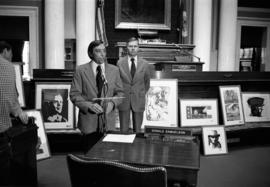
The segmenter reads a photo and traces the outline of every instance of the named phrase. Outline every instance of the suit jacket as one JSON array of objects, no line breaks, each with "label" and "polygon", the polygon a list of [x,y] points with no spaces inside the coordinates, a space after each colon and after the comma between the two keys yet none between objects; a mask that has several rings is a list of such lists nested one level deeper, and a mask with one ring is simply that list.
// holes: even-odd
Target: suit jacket
[{"label": "suit jacket", "polygon": [[133,80],[132,79],[129,68],[128,63],[128,57],[126,56],[118,60],[117,66],[119,67],[119,68],[122,81],[124,89],[124,97],[122,104],[121,103],[118,107],[119,111],[126,111],[131,109],[131,108],[136,112],[143,112],[145,109],[145,96],[150,86],[150,68],[148,64],[145,60],[140,57],[137,58],[137,65],[135,74]]},{"label": "suit jacket", "polygon": [[[91,62],[89,63],[78,66],[74,75],[72,83],[71,82],[70,98],[74,105],[79,108],[79,112],[78,127],[84,134],[88,134],[96,131],[98,126],[98,115],[88,111],[88,102],[93,103],[93,98],[97,98],[98,91],[96,85],[96,78],[93,72]],[[105,76],[107,80],[108,84],[108,90],[106,95],[104,95],[103,90],[101,97],[123,97],[123,91],[122,82],[119,74],[119,70],[116,66],[105,63]],[[115,127],[115,116],[114,111],[106,115],[107,127]],[[113,101],[116,107],[121,103],[121,99],[116,99],[111,101]]]}]

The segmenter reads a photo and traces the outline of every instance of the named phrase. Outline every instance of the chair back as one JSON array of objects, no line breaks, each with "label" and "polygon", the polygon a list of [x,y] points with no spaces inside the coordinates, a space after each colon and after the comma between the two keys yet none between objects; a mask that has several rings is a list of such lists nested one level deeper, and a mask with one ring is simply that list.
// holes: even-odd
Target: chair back
[{"label": "chair back", "polygon": [[167,187],[167,173],[165,167],[139,167],[121,163],[115,161],[101,160],[91,160],[86,157],[76,156],[72,154],[67,154],[67,162],[71,181],[72,187],[81,187],[85,186],[92,187],[111,187],[109,186],[118,187],[155,187]]}]

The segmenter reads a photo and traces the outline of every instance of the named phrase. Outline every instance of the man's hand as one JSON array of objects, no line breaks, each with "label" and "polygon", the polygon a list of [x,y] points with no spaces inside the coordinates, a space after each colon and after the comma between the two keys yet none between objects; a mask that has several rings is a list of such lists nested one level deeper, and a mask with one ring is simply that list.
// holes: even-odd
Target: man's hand
[{"label": "man's hand", "polygon": [[110,113],[114,108],[114,103],[112,102],[108,102],[107,105],[106,110],[106,114]]},{"label": "man's hand", "polygon": [[27,124],[28,122],[28,117],[27,113],[23,112],[19,114],[19,117],[22,123]]},{"label": "man's hand", "polygon": [[88,110],[88,111],[93,112],[97,114],[99,114],[103,113],[103,109],[99,104],[95,103],[89,103]]}]

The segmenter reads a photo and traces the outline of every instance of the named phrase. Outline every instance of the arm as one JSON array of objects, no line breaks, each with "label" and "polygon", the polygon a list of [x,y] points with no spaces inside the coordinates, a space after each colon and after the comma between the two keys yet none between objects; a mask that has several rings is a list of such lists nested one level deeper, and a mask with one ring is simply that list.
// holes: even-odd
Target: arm
[{"label": "arm", "polygon": [[20,106],[18,99],[18,94],[16,86],[16,76],[15,71],[12,65],[11,71],[11,75],[15,75],[13,76],[12,77],[12,85],[10,85],[11,90],[11,94],[9,99],[8,100],[11,107],[11,114],[16,117],[19,117],[22,123],[27,124],[28,122],[28,115],[24,112],[23,111]]},{"label": "arm", "polygon": [[[120,77],[120,73],[118,67],[117,70],[114,74],[116,76],[114,84],[113,97],[123,97],[124,95],[123,87],[121,78]],[[110,100],[107,104],[106,109],[106,113],[110,113],[111,111],[115,109],[115,107],[119,105],[120,103],[121,105],[122,99],[114,99]]]},{"label": "arm", "polygon": [[145,87],[145,91],[147,92],[149,90],[150,86],[150,82],[151,74],[150,65],[146,62],[147,63],[146,72],[144,77]]},{"label": "arm", "polygon": [[[114,97],[124,97],[124,92],[121,78],[120,77],[120,72],[118,68],[117,67],[117,71],[115,75],[116,75],[116,79],[114,91]],[[114,101],[114,105],[117,106],[121,104],[122,100],[123,99],[115,99]]]}]

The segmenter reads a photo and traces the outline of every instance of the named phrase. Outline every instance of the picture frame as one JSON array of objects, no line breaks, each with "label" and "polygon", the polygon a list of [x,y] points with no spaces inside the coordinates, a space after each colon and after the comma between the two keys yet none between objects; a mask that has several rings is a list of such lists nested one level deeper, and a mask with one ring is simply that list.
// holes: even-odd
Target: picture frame
[{"label": "picture frame", "polygon": [[180,113],[179,115],[181,120],[180,121],[180,126],[185,127],[203,126],[208,125],[218,125],[218,108],[217,99],[180,99],[179,102],[180,109]]},{"label": "picture frame", "polygon": [[22,78],[22,74],[21,63],[13,62],[14,68],[15,68],[16,82],[16,87],[18,94],[18,100],[21,107],[25,107],[26,106],[25,101],[24,88]]},{"label": "picture frame", "polygon": [[51,155],[48,141],[45,129],[43,118],[40,110],[26,110],[27,115],[33,117],[34,117],[35,121],[36,126],[37,124],[38,130],[38,142],[36,148],[36,156],[37,160],[40,160],[45,159],[51,157]]},{"label": "picture frame", "polygon": [[239,125],[244,124],[243,106],[242,105],[241,90],[240,85],[230,85],[226,86],[219,86],[219,88],[221,103],[223,118],[224,125],[230,126],[231,125]]},{"label": "picture frame", "polygon": [[202,136],[204,152],[204,155],[212,155],[227,154],[228,152],[227,144],[227,140],[224,126],[209,126],[207,127],[202,127]]},{"label": "picture frame", "polygon": [[248,92],[242,92],[242,100],[244,112],[244,117],[246,122],[263,122],[270,121],[270,94],[268,93]]},{"label": "picture frame", "polygon": [[129,0],[115,0],[115,29],[140,29],[163,30],[171,30],[171,0],[150,0],[146,1],[142,0],[137,1]]},{"label": "picture frame", "polygon": [[59,130],[60,129],[74,129],[74,106],[69,97],[70,90],[71,84],[68,82],[36,82],[35,88],[36,90],[36,94],[35,103],[36,109],[40,109],[44,120],[45,129]]},{"label": "picture frame", "polygon": [[146,101],[143,121],[142,126],[143,130],[145,125],[152,126],[156,126],[177,127],[178,125],[178,80],[176,79],[150,79],[150,87],[146,95]]}]

